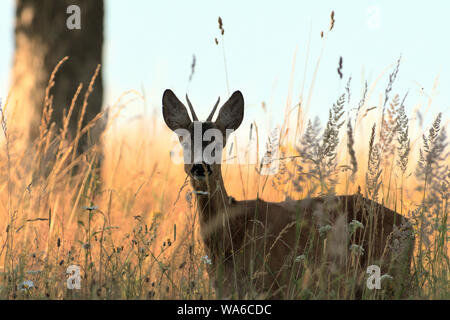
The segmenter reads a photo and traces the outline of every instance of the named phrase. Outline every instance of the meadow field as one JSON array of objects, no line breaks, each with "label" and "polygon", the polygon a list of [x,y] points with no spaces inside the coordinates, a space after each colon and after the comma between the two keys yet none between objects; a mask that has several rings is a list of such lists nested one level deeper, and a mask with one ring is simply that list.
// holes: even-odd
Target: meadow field
[{"label": "meadow field", "polygon": [[[50,122],[52,82],[50,78],[39,137],[30,147],[22,142],[21,133],[14,130],[7,110],[16,102],[4,99],[1,106],[0,203],[0,299],[216,299],[216,293],[206,272],[209,262],[199,236],[195,198],[182,164],[175,164],[170,158],[175,146],[171,131],[164,125],[160,108],[129,123],[117,123],[116,119],[132,100],[145,104],[145,97],[139,92],[132,91],[121,94],[116,103],[84,128],[80,126],[77,137],[67,138],[66,126],[58,132]],[[361,92],[350,92],[348,85],[330,108],[326,124],[308,117],[307,94],[295,97],[291,104],[277,107],[285,110],[284,122],[278,129],[269,134],[269,141],[261,141],[257,123],[238,129],[249,133],[247,141],[233,139],[224,156],[259,159],[254,163],[223,163],[222,168],[227,193],[239,200],[261,198],[267,201],[279,201],[331,194],[362,194],[407,217],[413,226],[416,240],[411,268],[410,286],[404,299],[450,299],[449,281],[448,204],[450,173],[446,130],[449,118],[436,110],[443,110],[449,106],[428,107],[432,104],[417,107],[414,114],[406,113],[415,102],[409,100],[404,92],[396,92],[392,89],[397,77],[401,76],[401,59],[393,58],[393,65],[373,82],[362,84]],[[305,267],[305,271],[292,285],[296,288],[288,299],[355,299],[353,275],[349,270],[337,281],[324,270],[311,270]],[[100,122],[104,128],[100,143],[94,143],[79,156],[74,148],[75,142],[83,135],[91,135]],[[75,104],[87,107],[90,89],[82,93],[77,90],[72,105],[67,107],[66,120]],[[364,290],[363,299],[383,299],[389,297],[381,290]],[[274,161],[279,169],[271,175],[262,174]],[[80,289],[69,287],[79,273]],[[312,273],[317,273],[318,281],[309,281]],[[425,124],[421,121],[426,115],[433,120]],[[376,97],[378,104],[367,103],[371,97]],[[321,90],[319,81],[314,89]],[[259,298],[250,294],[247,298]]]}]

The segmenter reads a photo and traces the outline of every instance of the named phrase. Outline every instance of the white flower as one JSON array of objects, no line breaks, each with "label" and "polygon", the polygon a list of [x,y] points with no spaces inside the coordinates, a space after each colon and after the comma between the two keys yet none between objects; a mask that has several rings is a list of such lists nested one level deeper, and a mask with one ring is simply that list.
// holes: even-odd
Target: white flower
[{"label": "white flower", "polygon": [[212,263],[211,259],[207,256],[209,255],[204,255],[206,256],[203,256],[202,255],[201,260],[203,263],[211,265]]},{"label": "white flower", "polygon": [[32,288],[34,288],[34,285],[33,281],[29,280],[25,280],[27,281],[24,281],[18,285],[18,290],[22,291],[26,291]]},{"label": "white flower", "polygon": [[352,220],[349,224],[350,228],[351,226],[351,231],[353,232],[357,230],[359,228],[364,229],[364,226],[360,221],[356,220]]}]

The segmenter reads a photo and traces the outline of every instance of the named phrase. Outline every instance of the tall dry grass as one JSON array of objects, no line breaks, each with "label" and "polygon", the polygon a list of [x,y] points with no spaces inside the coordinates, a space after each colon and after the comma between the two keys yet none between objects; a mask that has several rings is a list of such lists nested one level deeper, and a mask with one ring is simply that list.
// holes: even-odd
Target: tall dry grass
[{"label": "tall dry grass", "polygon": [[[9,100],[1,108],[2,137],[0,159],[0,299],[214,299],[216,295],[206,271],[209,262],[198,236],[198,214],[195,209],[195,200],[182,167],[171,162],[170,150],[173,143],[169,130],[164,126],[159,113],[117,126],[116,119],[130,101],[144,98],[134,91],[124,93],[117,102],[85,127],[80,126],[75,141],[67,140],[67,124],[58,133],[48,121],[53,106],[51,98],[52,82],[50,78],[39,137],[29,147],[20,142],[20,132],[10,132],[6,116]],[[330,193],[345,194],[361,193],[410,218],[414,226],[416,243],[412,265],[412,280],[406,298],[449,299],[448,203],[449,163],[446,128],[440,113],[426,130],[421,131],[405,110],[409,100],[391,91],[400,66],[400,59],[391,71],[383,97],[377,106],[367,104],[374,89],[366,84],[360,100],[353,99],[351,104],[349,86],[330,108],[328,121],[323,127],[319,120],[308,121],[307,114],[312,92],[300,95],[297,114],[287,112],[281,130],[273,134],[268,142],[260,141],[257,124],[251,125],[249,139],[267,147],[264,160],[254,164],[224,164],[222,169],[228,193],[239,200],[259,197],[269,201],[280,201]],[[353,290],[335,291],[332,279],[328,279],[330,285],[309,282],[306,273],[292,285],[299,287],[301,294],[290,298],[354,298]],[[79,156],[74,147],[81,136],[91,134],[100,123],[104,128],[100,143],[95,143]],[[68,290],[66,271],[71,264],[81,267],[81,290]],[[71,106],[67,106],[66,124],[74,107],[81,104],[85,109],[90,87],[81,102],[82,89],[77,89]],[[232,150],[227,152],[227,158],[242,153],[249,141],[234,141]],[[259,175],[260,170],[274,161],[279,161],[279,172],[274,175]],[[384,298],[383,292],[366,292],[364,298]],[[101,172],[96,165],[99,156],[103,158]]]}]

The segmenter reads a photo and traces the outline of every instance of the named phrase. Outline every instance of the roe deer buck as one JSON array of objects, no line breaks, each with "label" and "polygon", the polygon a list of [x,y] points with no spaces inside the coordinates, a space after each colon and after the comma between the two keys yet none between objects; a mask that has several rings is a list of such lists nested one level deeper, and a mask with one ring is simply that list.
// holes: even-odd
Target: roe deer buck
[{"label": "roe deer buck", "polygon": [[[345,287],[344,293],[336,293],[336,297],[360,297],[365,287],[366,266],[374,264],[380,266],[383,273],[387,272],[394,277],[394,284],[402,282],[401,289],[409,272],[412,238],[411,229],[398,213],[360,195],[328,196],[276,203],[266,202],[260,199],[237,201],[226,193],[221,171],[221,151],[226,142],[227,130],[236,130],[242,122],[244,113],[244,101],[242,93],[237,90],[221,108],[215,122],[211,121],[219,100],[205,122],[199,121],[189,100],[186,96],[193,120],[189,116],[186,108],[171,90],[165,90],[162,101],[162,111],[165,122],[170,129],[176,132],[183,147],[184,167],[196,195],[201,235],[208,255],[212,262],[208,271],[214,283],[218,297],[253,298],[301,298],[306,291],[301,288],[329,288],[344,273],[345,280],[353,279],[352,286]],[[214,156],[217,161],[204,161],[203,155],[207,148],[202,138],[210,129],[219,130],[224,140]],[[398,234],[408,240],[399,244]],[[328,230],[326,237],[320,234]]]}]

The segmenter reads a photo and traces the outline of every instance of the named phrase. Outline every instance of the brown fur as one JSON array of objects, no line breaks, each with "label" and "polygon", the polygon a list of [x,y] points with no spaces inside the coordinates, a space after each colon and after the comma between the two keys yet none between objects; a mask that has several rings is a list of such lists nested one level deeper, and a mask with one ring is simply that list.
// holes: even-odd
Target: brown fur
[{"label": "brown fur", "polygon": [[[408,273],[411,255],[410,247],[391,263],[390,245],[392,238],[393,225],[400,227],[403,219],[401,215],[375,202],[358,195],[320,197],[288,202],[272,203],[261,200],[237,201],[228,196],[223,186],[223,180],[208,179],[203,185],[194,180],[193,187],[196,191],[213,190],[211,195],[197,195],[202,237],[208,253],[212,260],[212,265],[209,271],[215,283],[220,297],[237,297],[292,298],[298,294],[290,286],[300,273],[302,264],[293,262],[294,258],[306,253],[310,260],[308,265],[316,271],[325,262],[331,271],[336,272],[345,268],[350,261],[349,245],[353,243],[361,245],[365,253],[354,262],[363,273],[370,264],[380,265],[383,273],[388,272],[398,279]],[[333,233],[327,237],[329,247],[324,261],[322,254],[325,240],[319,236],[317,231],[320,226],[326,224],[333,225],[339,216],[345,217],[345,228],[353,219],[361,222],[366,228],[356,230],[352,237],[334,245],[344,247],[340,252],[330,252],[333,245]],[[297,225],[301,230],[296,234]],[[369,250],[369,243],[373,244]]]},{"label": "brown fur", "polygon": [[[191,178],[191,184],[196,193],[202,238],[212,263],[208,271],[215,284],[219,297],[280,298],[295,298],[300,296],[301,289],[315,283],[321,286],[328,285],[321,273],[338,280],[341,275],[357,275],[353,297],[361,297],[366,267],[372,264],[380,265],[382,273],[389,272],[398,288],[397,293],[403,291],[408,276],[413,241],[410,226],[403,226],[401,215],[377,203],[358,195],[317,197],[303,200],[271,203],[259,199],[255,200],[237,201],[227,195],[222,176],[220,163],[198,163],[194,165],[192,155],[196,150],[202,152],[207,144],[203,140],[201,144],[193,142],[194,124],[190,119],[186,108],[169,89],[163,95],[163,113],[165,122],[172,130],[183,129],[190,133],[188,137],[180,137],[180,141],[190,153],[191,158],[185,156],[185,171]],[[236,91],[221,108],[216,121],[201,122],[202,137],[206,130],[217,129],[224,133],[229,129],[237,130],[243,118],[244,101],[241,93]],[[394,226],[405,230],[407,242],[400,246],[394,240]],[[358,228],[350,237],[349,225],[354,219],[361,223],[365,228]],[[351,254],[349,248],[352,244],[359,246],[365,251],[362,255]],[[327,233],[323,232],[324,228],[329,229]],[[390,250],[396,246],[401,249]],[[299,286],[297,280],[303,281]]]}]

